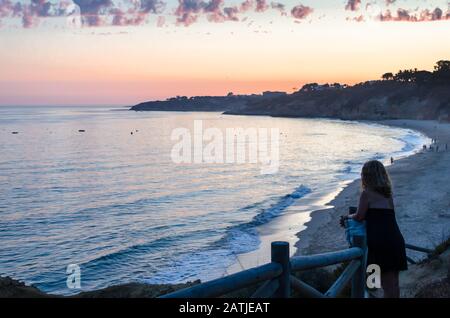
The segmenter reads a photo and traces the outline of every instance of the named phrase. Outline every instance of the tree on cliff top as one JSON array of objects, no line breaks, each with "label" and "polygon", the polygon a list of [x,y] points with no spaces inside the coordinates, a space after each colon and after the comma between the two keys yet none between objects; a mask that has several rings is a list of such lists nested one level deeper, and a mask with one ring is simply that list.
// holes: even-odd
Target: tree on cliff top
[{"label": "tree on cliff top", "polygon": [[450,61],[446,60],[441,60],[435,63],[437,64],[434,67],[435,72],[449,72],[450,70]]},{"label": "tree on cliff top", "polygon": [[393,80],[394,78],[394,77],[393,73],[389,72],[382,75],[382,77],[383,80]]},{"label": "tree on cliff top", "polygon": [[400,70],[394,75],[390,72],[382,75],[382,80],[393,80],[397,82],[410,83],[416,83],[420,84],[429,83],[450,82],[450,61],[446,60],[439,60],[434,67],[434,72],[431,72],[423,70],[419,70],[416,68],[412,69]]},{"label": "tree on cliff top", "polygon": [[437,81],[442,82],[450,82],[450,61],[446,60],[441,60],[437,62],[434,68],[433,76]]}]

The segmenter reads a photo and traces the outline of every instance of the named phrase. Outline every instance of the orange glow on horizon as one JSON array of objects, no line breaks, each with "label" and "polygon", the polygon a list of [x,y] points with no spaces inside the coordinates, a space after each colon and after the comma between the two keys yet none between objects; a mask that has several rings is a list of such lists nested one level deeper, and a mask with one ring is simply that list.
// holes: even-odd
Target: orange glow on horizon
[{"label": "orange glow on horizon", "polygon": [[450,23],[445,21],[417,23],[388,22],[384,23],[374,22],[360,23],[335,20],[294,25],[285,23],[271,24],[268,33],[257,33],[238,24],[222,25],[205,33],[204,27],[176,28],[165,31],[153,28],[133,28],[128,34],[92,35],[90,30],[73,31],[61,30],[16,30],[10,32],[0,29],[1,46],[14,49],[0,50],[0,105],[44,104],[108,104],[131,105],[142,101],[167,98],[171,96],[224,95],[230,92],[237,94],[260,93],[264,91],[285,91],[289,93],[309,82],[352,84],[368,80],[379,79],[384,72],[395,72],[400,69],[413,68],[432,70],[435,62],[441,59],[449,59],[450,42],[444,40],[450,33]]}]

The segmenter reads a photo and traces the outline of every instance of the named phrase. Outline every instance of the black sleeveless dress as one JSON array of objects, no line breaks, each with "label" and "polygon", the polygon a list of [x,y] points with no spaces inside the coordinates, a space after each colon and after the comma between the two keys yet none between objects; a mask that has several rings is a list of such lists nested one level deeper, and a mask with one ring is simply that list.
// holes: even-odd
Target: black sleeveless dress
[{"label": "black sleeveless dress", "polygon": [[369,208],[366,215],[367,244],[368,248],[367,265],[372,264],[376,264],[380,266],[382,272],[393,271],[401,271],[407,269],[407,263],[405,245],[404,239],[397,224],[395,216],[395,210],[391,209]]}]

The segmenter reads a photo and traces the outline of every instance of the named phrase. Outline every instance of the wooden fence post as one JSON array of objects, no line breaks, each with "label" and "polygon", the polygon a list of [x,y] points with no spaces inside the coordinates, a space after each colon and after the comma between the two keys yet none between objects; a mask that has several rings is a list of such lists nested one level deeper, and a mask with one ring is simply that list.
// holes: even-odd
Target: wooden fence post
[{"label": "wooden fence post", "polygon": [[353,247],[357,247],[362,248],[364,252],[360,259],[361,260],[360,267],[353,276],[352,280],[351,297],[354,298],[365,298],[366,276],[366,237],[362,236],[353,236]]},{"label": "wooden fence post", "polygon": [[278,288],[272,297],[279,298],[288,298],[290,295],[290,263],[289,246],[288,242],[277,241],[279,242],[271,242],[271,261],[278,263],[282,266],[282,270],[283,270],[281,274],[278,278],[279,284]]}]

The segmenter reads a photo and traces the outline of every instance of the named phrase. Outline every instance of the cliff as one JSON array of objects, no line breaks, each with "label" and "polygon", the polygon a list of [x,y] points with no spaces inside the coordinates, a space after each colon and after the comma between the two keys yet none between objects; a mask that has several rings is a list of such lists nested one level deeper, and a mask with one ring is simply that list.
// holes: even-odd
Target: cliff
[{"label": "cliff", "polygon": [[249,103],[256,102],[270,97],[262,95],[229,95],[225,96],[198,96],[190,97],[180,96],[161,101],[151,101],[145,102],[132,106],[130,110],[139,111],[223,111],[238,111],[243,108]]},{"label": "cliff", "polygon": [[331,85],[318,85],[313,89],[303,89],[292,94],[284,94],[266,93],[262,95],[199,96],[189,98],[185,97],[170,98],[164,101],[154,101],[144,102],[130,108],[136,111],[220,111],[226,114],[251,115],[264,115],[286,117],[322,117],[355,120],[412,119],[425,119],[450,121],[450,82],[426,83],[388,81],[371,81],[351,86]]},{"label": "cliff", "polygon": [[450,83],[433,83],[423,84],[406,82],[386,81],[372,81],[349,87],[336,86],[320,86],[313,90],[301,90],[292,94],[267,100],[251,102],[244,108],[237,111],[226,111],[225,114],[265,115],[288,117],[324,117],[353,120],[411,119],[419,119],[450,120]]},{"label": "cliff", "polygon": [[288,94],[281,92],[265,92],[261,95],[235,95],[231,93],[226,96],[212,96],[180,97],[170,98],[164,101],[154,101],[146,102],[133,106],[130,110],[141,111],[145,110],[178,111],[222,111],[226,114],[253,115],[263,115],[287,117],[323,117],[354,120],[414,119],[424,119],[450,121],[450,60],[441,60],[436,63],[433,72],[415,69],[407,70],[400,70],[397,74],[387,73],[382,75],[382,80],[369,81],[352,86],[342,85],[338,83],[320,85],[316,83],[305,84],[299,91],[292,94]]}]

